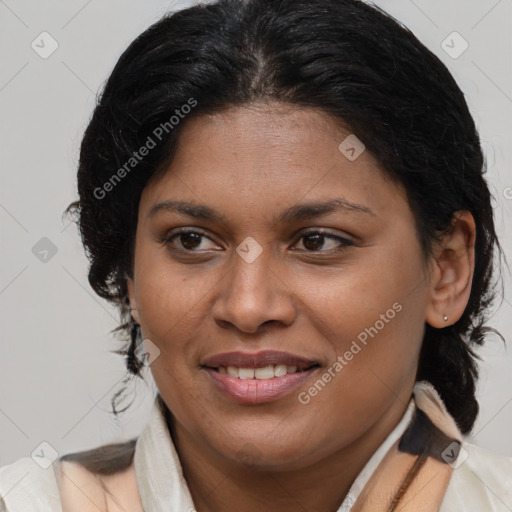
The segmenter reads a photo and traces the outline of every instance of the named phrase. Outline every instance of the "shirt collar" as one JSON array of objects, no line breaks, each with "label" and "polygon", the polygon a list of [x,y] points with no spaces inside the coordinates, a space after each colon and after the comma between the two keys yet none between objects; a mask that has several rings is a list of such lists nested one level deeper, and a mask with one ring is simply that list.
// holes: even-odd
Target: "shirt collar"
[{"label": "shirt collar", "polygon": [[184,476],[179,458],[169,433],[164,414],[158,395],[152,407],[148,423],[137,440],[134,456],[134,463],[137,482],[144,512],[166,512],[170,510],[182,512],[194,511],[193,502]]},{"label": "shirt collar", "polygon": [[[149,512],[166,512],[173,510],[184,512],[191,512],[195,510],[191,496],[184,476],[179,458],[168,430],[159,395],[157,395],[151,410],[148,423],[137,440],[134,457],[135,472],[144,511]],[[353,505],[368,480],[387,452],[404,431],[413,415],[415,404],[412,397],[407,408],[400,421],[368,461],[354,481],[338,512],[348,512]]]}]

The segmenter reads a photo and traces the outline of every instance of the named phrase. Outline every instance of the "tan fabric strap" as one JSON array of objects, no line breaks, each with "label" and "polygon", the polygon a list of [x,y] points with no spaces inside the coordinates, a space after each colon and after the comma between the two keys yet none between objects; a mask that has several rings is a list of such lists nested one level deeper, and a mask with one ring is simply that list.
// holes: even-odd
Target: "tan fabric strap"
[{"label": "tan fabric strap", "polygon": [[[434,388],[428,382],[419,382],[414,389],[416,408],[409,424],[399,439],[391,447],[369,479],[351,509],[352,512],[438,512],[443,501],[461,445],[462,435]],[[66,460],[53,463],[61,496],[62,512],[158,512],[165,509],[166,501],[183,504],[192,501],[179,467],[175,468],[164,487],[158,487],[151,477],[151,453],[140,453],[135,446],[135,453],[128,467],[112,474],[98,474],[87,469],[77,461]],[[151,439],[153,444],[146,446],[146,452],[159,449],[158,443],[165,441],[161,439]],[[167,462],[172,465],[180,465],[177,456],[173,451]]]}]

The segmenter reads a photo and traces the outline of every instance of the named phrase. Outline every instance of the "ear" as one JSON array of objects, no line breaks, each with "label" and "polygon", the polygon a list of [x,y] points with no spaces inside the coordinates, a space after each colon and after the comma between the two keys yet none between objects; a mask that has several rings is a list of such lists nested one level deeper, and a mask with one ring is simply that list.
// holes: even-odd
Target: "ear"
[{"label": "ear", "polygon": [[127,276],[127,285],[128,295],[131,311],[132,316],[136,322],[140,324],[138,308],[135,292],[135,287],[133,279]]},{"label": "ear", "polygon": [[[475,247],[476,232],[474,219],[469,211],[461,210],[454,213],[451,228],[436,245],[434,253],[433,269],[430,277],[429,296],[426,311],[426,322],[436,328],[443,328],[458,321],[466,308],[470,295],[474,269]],[[446,315],[448,318],[447,322],[442,318]]]}]

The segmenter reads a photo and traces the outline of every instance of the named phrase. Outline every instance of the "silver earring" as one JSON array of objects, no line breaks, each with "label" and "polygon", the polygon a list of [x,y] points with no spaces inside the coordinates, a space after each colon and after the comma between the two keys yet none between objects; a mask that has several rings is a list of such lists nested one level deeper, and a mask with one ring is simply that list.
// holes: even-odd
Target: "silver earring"
[{"label": "silver earring", "polygon": [[448,318],[445,314],[443,318],[445,320],[443,321],[448,321]]}]

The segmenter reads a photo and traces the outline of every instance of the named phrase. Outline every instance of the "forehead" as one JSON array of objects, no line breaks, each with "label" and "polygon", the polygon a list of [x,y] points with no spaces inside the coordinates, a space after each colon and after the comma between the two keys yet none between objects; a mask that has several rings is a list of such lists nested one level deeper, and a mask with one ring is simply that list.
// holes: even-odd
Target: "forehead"
[{"label": "forehead", "polygon": [[309,201],[320,199],[343,198],[354,203],[372,202],[374,210],[388,208],[390,199],[404,200],[403,190],[389,179],[375,158],[343,123],[324,112],[313,108],[301,108],[291,105],[276,103],[234,107],[220,113],[200,116],[187,120],[182,128],[173,160],[167,170],[149,183],[144,191],[141,206],[147,208],[158,201],[186,198],[198,203],[217,204],[220,209],[243,205],[249,208],[275,208],[293,204],[302,200]]}]

